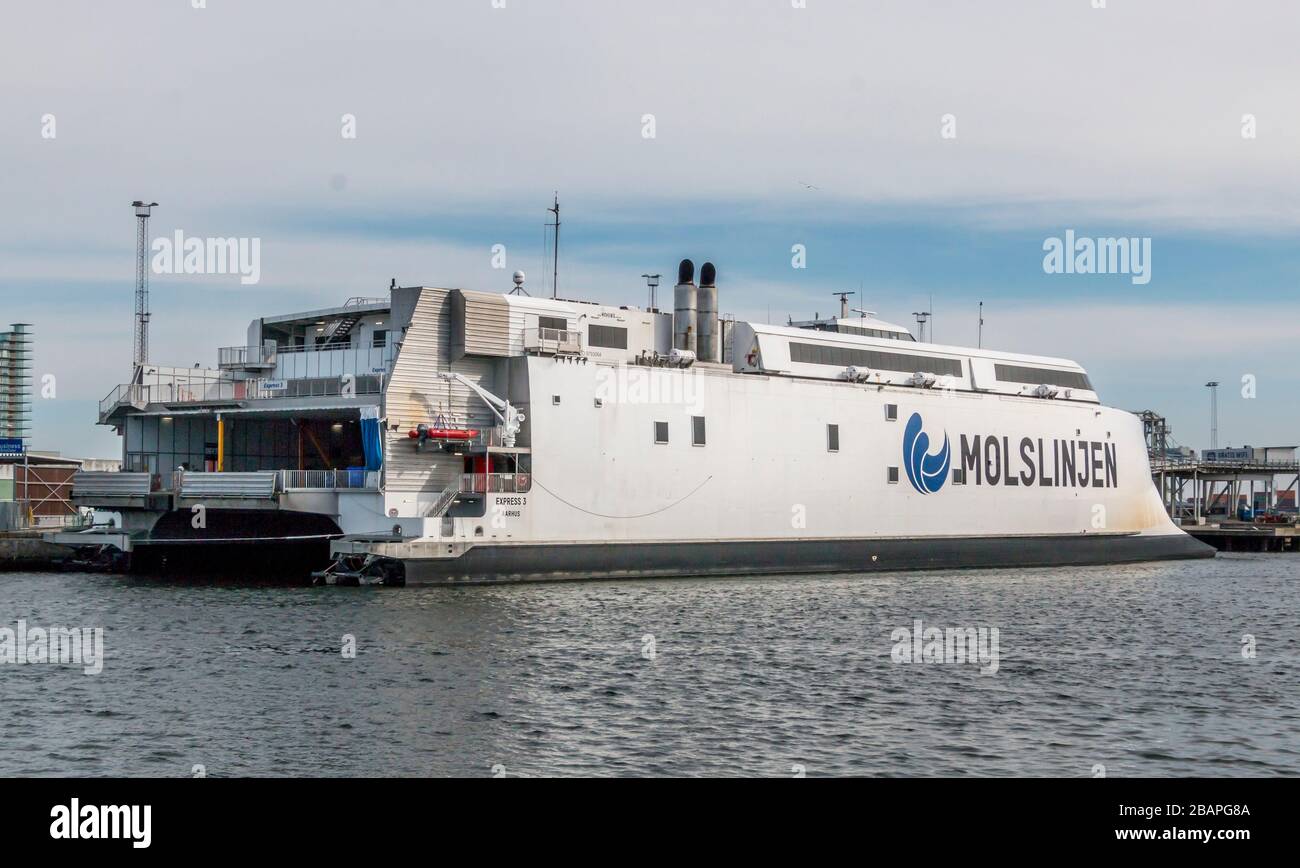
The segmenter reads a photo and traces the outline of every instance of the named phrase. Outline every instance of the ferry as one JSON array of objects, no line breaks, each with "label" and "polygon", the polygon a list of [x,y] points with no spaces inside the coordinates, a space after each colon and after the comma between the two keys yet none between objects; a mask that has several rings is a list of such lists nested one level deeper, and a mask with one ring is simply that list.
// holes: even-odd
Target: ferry
[{"label": "ferry", "polygon": [[120,566],[219,560],[242,553],[254,561],[305,566],[322,582],[405,585],[1089,565],[1214,556],[1172,522],[1152,481],[1141,422],[1133,414],[1103,405],[1084,367],[1070,360],[916,341],[909,329],[841,306],[840,315],[775,325],[720,316],[717,269],[681,262],[671,311],[529,296],[520,272],[510,292],[395,285],[384,298],[353,298],[341,307],[254,319],[243,345],[220,349],[214,369],[143,366],[100,403],[100,421],[123,435],[123,472],[77,474],[73,499],[99,516],[95,528],[59,538]]}]

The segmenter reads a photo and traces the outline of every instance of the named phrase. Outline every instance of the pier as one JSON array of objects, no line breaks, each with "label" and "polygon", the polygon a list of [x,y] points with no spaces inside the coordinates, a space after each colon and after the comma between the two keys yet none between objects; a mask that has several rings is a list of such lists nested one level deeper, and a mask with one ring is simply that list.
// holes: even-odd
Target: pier
[{"label": "pier", "polygon": [[49,535],[35,531],[24,532],[0,532],[0,572],[20,570],[46,570],[60,567],[72,559],[73,549],[49,542]]},{"label": "pier", "polygon": [[1207,451],[1199,457],[1189,449],[1172,446],[1165,418],[1148,410],[1137,414],[1143,420],[1153,480],[1169,515],[1190,535],[1223,551],[1285,552],[1300,551],[1300,517],[1295,510],[1300,489],[1300,461],[1296,458],[1297,447],[1248,447]]},{"label": "pier", "polygon": [[1245,522],[1228,522],[1215,525],[1183,527],[1193,537],[1212,546],[1223,552],[1264,552],[1275,553],[1300,551],[1300,529],[1295,524],[1282,526],[1257,525]]}]

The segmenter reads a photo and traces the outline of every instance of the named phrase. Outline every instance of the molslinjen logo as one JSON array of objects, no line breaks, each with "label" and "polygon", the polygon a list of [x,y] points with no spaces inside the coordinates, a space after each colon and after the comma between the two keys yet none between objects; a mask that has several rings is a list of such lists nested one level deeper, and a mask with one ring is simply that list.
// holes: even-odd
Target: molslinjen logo
[{"label": "molslinjen logo", "polygon": [[[959,484],[1016,487],[1118,488],[1118,466],[1117,445],[1112,442],[1021,437],[1016,445],[1009,436],[961,434],[960,453],[955,475]],[[952,458],[949,437],[945,431],[942,449],[929,455],[930,441],[919,413],[914,413],[907,423],[903,438],[903,459],[909,481],[920,494],[934,494],[941,490],[948,478]]]},{"label": "molslinjen logo", "polygon": [[903,442],[904,463],[910,483],[921,494],[933,494],[942,489],[948,477],[951,454],[950,443],[946,432],[944,433],[943,446],[939,452],[932,455],[928,453],[930,442],[929,437],[923,430],[923,421],[919,413],[913,413],[905,428]]}]

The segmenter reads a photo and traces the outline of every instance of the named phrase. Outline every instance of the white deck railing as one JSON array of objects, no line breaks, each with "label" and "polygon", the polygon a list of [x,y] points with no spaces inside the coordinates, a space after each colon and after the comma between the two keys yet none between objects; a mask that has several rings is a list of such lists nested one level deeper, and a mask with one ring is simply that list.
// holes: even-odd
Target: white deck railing
[{"label": "white deck railing", "polygon": [[574,330],[563,330],[548,328],[533,328],[524,330],[524,348],[526,352],[555,355],[581,355],[583,348],[581,332]]},{"label": "white deck railing", "polygon": [[528,493],[531,489],[531,474],[465,474],[461,476],[460,491],[465,494],[474,493],[478,494],[491,493]]},{"label": "white deck railing", "polygon": [[379,472],[373,471],[355,473],[345,470],[280,470],[277,487],[280,492],[298,491],[379,490]]},{"label": "white deck railing", "polygon": [[218,348],[218,367],[223,368],[272,367],[276,364],[277,349],[273,343],[265,346],[241,346]]}]

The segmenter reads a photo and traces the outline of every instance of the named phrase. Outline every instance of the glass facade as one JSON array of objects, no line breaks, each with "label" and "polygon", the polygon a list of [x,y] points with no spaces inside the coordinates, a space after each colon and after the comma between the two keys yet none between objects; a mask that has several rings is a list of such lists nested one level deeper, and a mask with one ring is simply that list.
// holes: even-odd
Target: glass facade
[{"label": "glass facade", "polygon": [[0,332],[0,438],[30,439],[31,383],[30,334],[28,324],[14,324],[8,332]]},{"label": "glass facade", "polygon": [[[249,472],[269,470],[328,470],[364,465],[359,421],[336,423],[325,420],[302,420],[229,416],[225,420],[223,469],[227,472]],[[197,472],[215,472],[218,447],[217,422],[215,418],[200,416],[129,416],[125,418],[123,469],[129,472],[167,473],[182,467]]]}]

